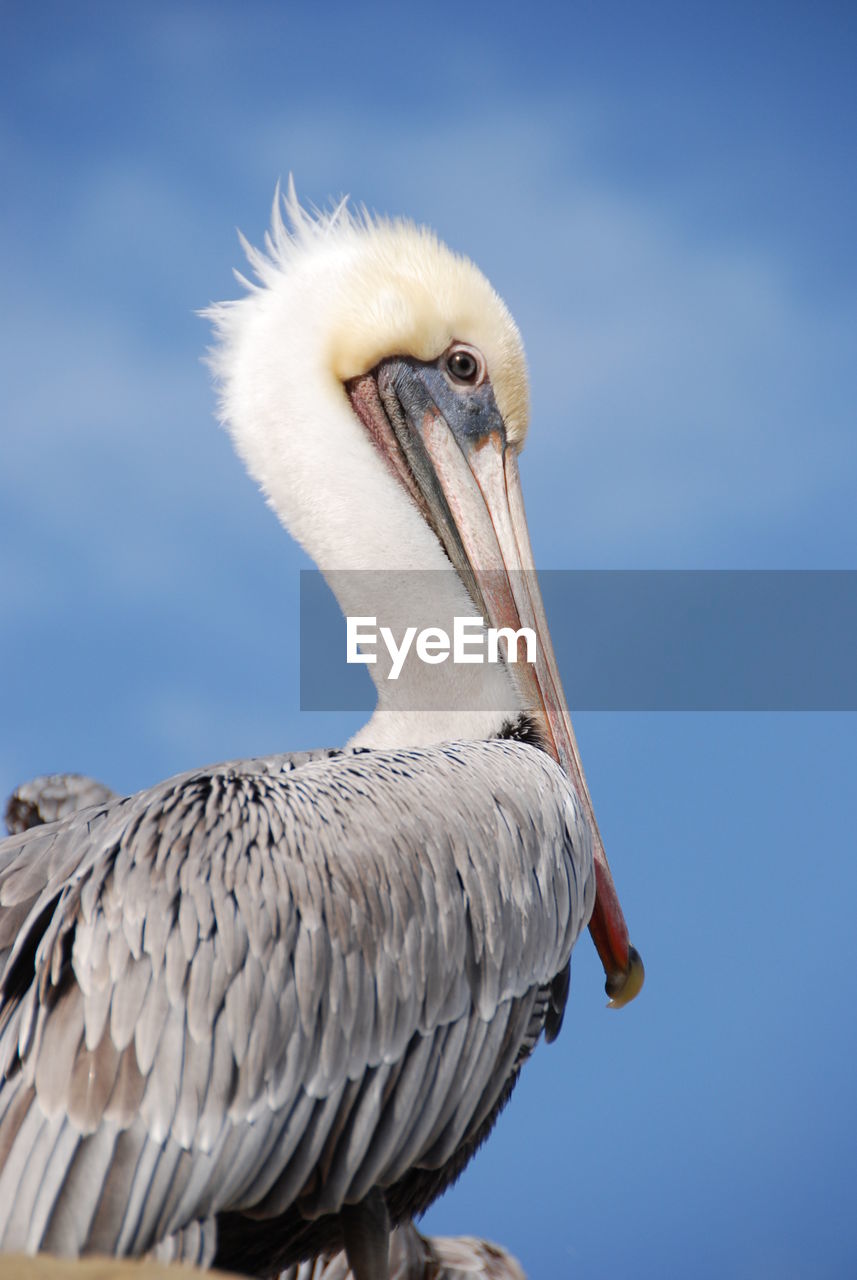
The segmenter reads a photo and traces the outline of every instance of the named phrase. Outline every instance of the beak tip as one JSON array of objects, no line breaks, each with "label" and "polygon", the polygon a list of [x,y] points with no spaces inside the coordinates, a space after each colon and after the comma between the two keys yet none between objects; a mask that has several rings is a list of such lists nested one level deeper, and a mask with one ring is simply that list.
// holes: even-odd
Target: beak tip
[{"label": "beak tip", "polygon": [[640,954],[630,943],[628,949],[628,965],[625,971],[609,975],[605,984],[605,991],[610,998],[607,1007],[612,1008],[621,1008],[631,1002],[639,993],[644,983],[645,975],[644,967]]}]

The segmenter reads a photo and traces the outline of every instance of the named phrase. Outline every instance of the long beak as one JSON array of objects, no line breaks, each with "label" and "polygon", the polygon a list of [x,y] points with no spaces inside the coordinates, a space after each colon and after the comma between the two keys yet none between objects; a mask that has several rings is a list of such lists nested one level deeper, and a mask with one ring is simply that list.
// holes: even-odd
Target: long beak
[{"label": "long beak", "polygon": [[596,901],[589,927],[605,971],[610,1007],[620,1007],[631,1001],[643,986],[644,968],[637,950],[632,946],[597,823],[559,675],[536,574],[524,510],[516,451],[507,445],[502,420],[491,395],[480,415],[469,415],[466,431],[451,424],[426,389],[426,375],[416,377],[412,362],[390,362],[378,371],[377,391],[365,381],[350,394],[361,417],[378,419],[359,398],[379,395],[404,457],[392,457],[378,437],[384,430],[375,428],[376,442],[436,530],[452,560],[495,628],[529,628],[536,634],[536,661],[510,666],[517,679],[522,700],[541,729],[547,749],[572,780],[591,828],[596,879]]}]

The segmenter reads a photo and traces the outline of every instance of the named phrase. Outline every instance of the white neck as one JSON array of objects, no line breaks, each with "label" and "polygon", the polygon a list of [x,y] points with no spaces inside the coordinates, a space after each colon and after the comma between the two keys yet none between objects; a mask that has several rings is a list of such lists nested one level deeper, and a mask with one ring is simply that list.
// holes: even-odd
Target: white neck
[{"label": "white neck", "polygon": [[[277,388],[271,367],[256,371],[247,360],[249,386],[260,386],[263,372],[271,394],[252,397],[252,416],[232,412],[229,424],[240,452],[280,519],[324,573],[345,616],[370,616],[400,639],[408,627],[440,627],[452,638],[455,617],[474,617],[478,612],[435,536],[399,482],[390,473],[356,417],[342,386],[316,368],[316,374]],[[376,664],[367,667],[378,689],[378,708],[351,744],[374,747],[413,746],[457,739],[487,739],[521,708],[509,671],[501,665],[408,662],[397,682],[387,679],[390,667],[386,646],[378,643]]]},{"label": "white neck", "polygon": [[[444,569],[365,572],[330,572],[325,574],[345,616],[375,618],[371,628],[379,639],[370,646],[377,660],[367,667],[378,692],[378,705],[373,716],[348,745],[373,747],[416,746],[457,739],[484,739],[490,737],[521,709],[508,669],[495,663],[455,663],[452,653],[442,662],[430,663],[420,660],[416,638],[427,628],[437,628],[453,642],[456,618],[476,618],[478,613],[456,572],[448,566]],[[412,637],[408,654],[395,679],[391,678],[394,660],[381,634],[381,628],[386,626],[398,646],[402,646],[408,631]],[[472,643],[468,651],[478,655],[481,647]],[[422,519],[411,507],[415,519]]]}]

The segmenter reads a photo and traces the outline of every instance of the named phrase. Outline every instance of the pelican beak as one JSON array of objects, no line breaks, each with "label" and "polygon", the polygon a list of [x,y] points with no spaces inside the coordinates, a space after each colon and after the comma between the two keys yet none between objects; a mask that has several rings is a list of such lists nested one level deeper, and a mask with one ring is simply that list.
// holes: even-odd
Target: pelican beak
[{"label": "pelican beak", "polygon": [[348,385],[351,401],[388,463],[432,525],[473,598],[494,628],[530,628],[536,634],[536,661],[512,666],[523,702],[540,728],[545,747],[573,781],[591,831],[596,879],[596,900],[589,928],[604,968],[610,1008],[629,1004],[644,984],[643,960],[631,943],[598,826],[558,672],[534,565],[525,515],[515,448],[508,445],[503,421],[487,378],[476,388],[454,388],[444,374],[442,363],[426,364],[407,358],[385,360],[375,371]]},{"label": "pelican beak", "polygon": [[515,664],[519,687],[543,731],[547,748],[574,783],[592,834],[597,900],[588,926],[604,968],[610,1007],[619,1008],[633,1000],[643,985],[644,969],[641,957],[632,945],[599,829],[558,670],[534,563],[525,515],[516,451],[505,445],[496,432],[461,452],[479,492],[474,494],[456,468],[437,422],[426,425],[426,446],[439,475],[460,483],[458,493],[468,492],[468,499],[460,505],[462,541],[467,548],[471,512],[476,518],[473,526],[482,530],[479,539],[473,538],[473,553],[481,552],[480,569],[486,564],[490,543],[486,522],[472,510],[481,498],[495,536],[493,550],[501,557],[493,572],[478,574],[487,612],[494,627],[531,628],[537,636],[536,662]]}]

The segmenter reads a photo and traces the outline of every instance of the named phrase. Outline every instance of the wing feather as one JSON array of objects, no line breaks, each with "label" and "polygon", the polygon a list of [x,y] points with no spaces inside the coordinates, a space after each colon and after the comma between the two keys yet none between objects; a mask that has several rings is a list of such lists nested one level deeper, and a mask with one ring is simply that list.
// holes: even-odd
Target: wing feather
[{"label": "wing feather", "polygon": [[67,1170],[79,1143],[80,1137],[73,1124],[64,1118],[60,1118],[56,1139],[45,1167],[41,1175],[29,1214],[23,1217],[28,1223],[27,1239],[22,1249],[27,1252],[34,1252],[43,1238],[53,1210],[65,1181]]},{"label": "wing feather", "polygon": [[438,1029],[431,1040],[431,1053],[425,1065],[422,1091],[410,1117],[405,1117],[400,1134],[395,1161],[391,1163],[389,1175],[394,1180],[420,1160],[425,1164],[425,1155],[441,1125],[442,1115],[454,1080],[463,1061],[462,1050],[469,1029],[467,1020],[459,1019]]},{"label": "wing feather", "polygon": [[145,1093],[147,1077],[138,1061],[136,1053],[131,1046],[121,1055],[118,1071],[113,1089],[104,1111],[104,1120],[116,1124],[119,1129],[127,1129],[140,1107]]},{"label": "wing feather", "polygon": [[170,1003],[163,971],[153,962],[151,980],[136,1025],[134,1035],[134,1047],[136,1060],[140,1071],[145,1077],[151,1069],[170,1009]]},{"label": "wing feather", "polygon": [[118,1051],[124,1050],[134,1038],[136,1027],[144,1005],[152,979],[151,966],[143,960],[134,961],[127,947],[123,932],[120,936],[128,958],[119,979],[114,979],[110,1007],[109,1034]]},{"label": "wing feather", "polygon": [[347,1180],[352,1164],[346,1157],[341,1160],[339,1178],[325,1183],[321,1205],[324,1211],[333,1212],[345,1198],[359,1200],[377,1184],[394,1180],[390,1175],[391,1162],[397,1167],[396,1157],[403,1130],[407,1129],[414,1106],[424,1085],[426,1068],[430,1060],[433,1037],[419,1035],[414,1038],[402,1060],[395,1064],[395,1078],[388,1081],[371,1129],[368,1147],[349,1186]]},{"label": "wing feather", "polygon": [[67,1104],[71,1069],[82,1041],[84,1032],[83,1003],[76,987],[69,987],[50,1009],[43,1006],[40,1011],[41,1033],[32,1057],[25,1064],[25,1077],[34,1079],[36,1093],[43,1113],[50,1118]]},{"label": "wing feather", "polygon": [[17,1252],[24,1251],[27,1245],[27,1237],[39,1188],[65,1120],[61,1114],[55,1114],[49,1123],[40,1125],[33,1133],[26,1164],[17,1171],[13,1197],[24,1212],[13,1212],[8,1223],[9,1250]]},{"label": "wing feather", "polygon": [[165,1219],[164,1210],[175,1181],[175,1177],[183,1152],[179,1145],[171,1140],[160,1144],[154,1137],[146,1141],[144,1149],[154,1148],[156,1157],[149,1176],[149,1183],[142,1201],[140,1214],[136,1226],[132,1251],[136,1253],[150,1249],[152,1245],[171,1233],[175,1226]]},{"label": "wing feather", "polygon": [[111,1036],[107,1033],[93,1050],[88,1049],[85,1044],[80,1048],[74,1060],[69,1082],[65,1113],[72,1126],[80,1134],[89,1134],[95,1131],[104,1115],[116,1085],[122,1059],[122,1054]]},{"label": "wing feather", "polygon": [[317,753],[244,762],[186,774],[160,787],[0,842],[0,946],[9,952],[0,987],[0,1054],[9,1065],[0,1092],[0,1202],[16,1206],[0,1224],[0,1243],[6,1248],[13,1220],[24,1244],[73,1254],[93,1242],[114,1252],[139,1252],[223,1210],[281,1213],[299,1201],[309,1218],[334,1211],[417,1166],[440,1168],[491,1112],[540,1031],[548,1003],[535,997],[563,968],[592,907],[594,887],[588,834],[568,781],[546,756],[525,744],[497,741],[394,752]]},{"label": "wing feather", "polygon": [[[129,1130],[119,1136],[119,1143],[127,1146],[123,1168],[132,1168],[133,1174],[124,1199],[117,1205],[119,1212],[114,1216],[106,1214],[103,1229],[109,1240],[110,1228],[115,1224],[118,1228],[114,1244],[103,1251],[123,1256],[134,1251],[134,1246],[139,1234],[139,1226],[146,1203],[152,1194],[154,1175],[162,1149],[153,1142],[139,1140],[139,1135]],[[98,1209],[107,1208],[108,1200],[104,1195]],[[108,1197],[112,1189],[111,1183],[105,1182],[105,1191]]]},{"label": "wing feather", "polygon": [[55,1200],[43,1237],[37,1242],[31,1238],[28,1242],[29,1249],[36,1247],[52,1252],[73,1256],[84,1250],[113,1158],[117,1132],[114,1126],[105,1123],[89,1138],[75,1144],[72,1155],[62,1174],[62,1192]]}]

